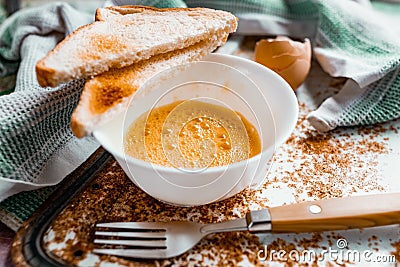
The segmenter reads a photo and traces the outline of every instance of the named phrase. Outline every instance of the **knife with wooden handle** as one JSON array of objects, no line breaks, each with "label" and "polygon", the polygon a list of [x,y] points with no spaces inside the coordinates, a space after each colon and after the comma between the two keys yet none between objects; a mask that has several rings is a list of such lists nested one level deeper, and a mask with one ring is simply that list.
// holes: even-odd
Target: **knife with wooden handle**
[{"label": "knife with wooden handle", "polygon": [[[312,201],[247,212],[246,217],[217,223],[204,224],[187,221],[159,222],[114,222],[97,224],[96,227],[103,228],[121,229],[124,231],[96,231],[95,235],[102,237],[94,240],[96,244],[119,245],[132,246],[128,249],[98,249],[92,250],[97,253],[139,258],[167,258],[179,255],[190,249],[204,237],[212,233],[238,231],[249,231],[255,233],[261,233],[314,232],[380,226],[400,223],[400,193],[385,194],[360,196]],[[103,237],[121,237],[138,238],[134,240],[109,239]],[[152,240],[145,240],[151,236]]]},{"label": "knife with wooden handle", "polygon": [[247,226],[249,231],[254,232],[290,233],[297,232],[310,232],[336,230],[342,230],[356,228],[362,228],[387,225],[400,223],[400,193],[383,193],[379,194],[328,199],[313,201],[309,201],[300,203],[281,206],[250,212],[246,215]]}]

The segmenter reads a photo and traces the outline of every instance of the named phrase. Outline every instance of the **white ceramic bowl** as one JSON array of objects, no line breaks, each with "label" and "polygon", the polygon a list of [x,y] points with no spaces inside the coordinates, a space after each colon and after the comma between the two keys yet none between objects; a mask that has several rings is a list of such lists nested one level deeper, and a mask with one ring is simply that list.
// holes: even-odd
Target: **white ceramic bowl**
[{"label": "white ceramic bowl", "polygon": [[[132,181],[143,190],[155,198],[171,204],[187,206],[200,205],[224,199],[233,195],[247,188],[255,189],[265,181],[270,166],[269,162],[276,148],[280,145],[289,137],[295,126],[298,116],[298,106],[296,97],[292,89],[279,75],[267,68],[253,61],[234,56],[215,54],[210,54],[204,61],[189,64],[162,72],[151,79],[136,93],[126,113],[120,115],[110,122],[94,131],[94,135],[104,148],[112,154]],[[123,137],[130,125],[137,117],[154,107],[166,104],[178,100],[195,99],[225,105],[240,113],[255,126],[260,135],[263,152],[247,160],[220,167],[213,167],[200,170],[184,170],[156,165],[126,156],[123,150]]]}]

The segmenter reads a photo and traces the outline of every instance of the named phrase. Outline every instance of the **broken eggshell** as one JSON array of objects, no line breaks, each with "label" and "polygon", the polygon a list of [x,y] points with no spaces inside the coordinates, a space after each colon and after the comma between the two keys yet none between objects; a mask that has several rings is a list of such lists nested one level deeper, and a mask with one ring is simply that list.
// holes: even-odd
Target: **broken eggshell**
[{"label": "broken eggshell", "polygon": [[257,42],[255,49],[255,61],[271,69],[277,73],[289,83],[293,90],[297,89],[305,80],[309,72],[311,64],[311,45],[309,39],[306,39],[302,42],[294,41],[287,37],[283,36],[279,36],[274,39],[263,39]]}]

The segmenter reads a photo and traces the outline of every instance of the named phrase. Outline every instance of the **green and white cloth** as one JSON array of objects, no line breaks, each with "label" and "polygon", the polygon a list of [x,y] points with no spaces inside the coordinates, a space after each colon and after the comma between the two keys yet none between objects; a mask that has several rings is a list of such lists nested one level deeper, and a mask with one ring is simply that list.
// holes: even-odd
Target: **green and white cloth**
[{"label": "green and white cloth", "polygon": [[[324,70],[332,76],[350,78],[338,94],[326,100],[319,108],[308,115],[308,119],[313,126],[321,131],[328,131],[340,126],[367,125],[391,120],[400,116],[400,36],[399,28],[387,23],[368,6],[358,4],[351,1],[328,1],[318,4],[320,15],[319,24],[314,51],[317,59]],[[397,8],[398,16],[400,16],[400,8]]]},{"label": "green and white cloth", "polygon": [[[89,157],[99,145],[91,138],[79,140],[73,136],[70,127],[70,117],[78,101],[84,82],[83,80],[74,81],[55,88],[43,88],[38,85],[35,72],[35,64],[40,59],[68,34],[79,26],[89,23],[93,20],[93,15],[85,14],[76,10],[69,5],[62,3],[55,3],[35,8],[25,9],[13,15],[2,23],[0,30],[0,74],[4,76],[16,73],[16,81],[14,91],[0,97],[0,202],[0,220],[15,230],[44,200],[52,191],[54,186]],[[17,193],[38,188],[42,189],[29,192]]]},{"label": "green and white cloth", "polygon": [[[0,96],[0,202],[0,219],[15,230],[50,193],[55,187],[47,187],[56,184],[86,159],[98,145],[91,137],[80,140],[73,137],[70,128],[70,116],[77,103],[83,84],[82,80],[73,81],[55,88],[40,88],[35,77],[35,63],[69,33],[79,26],[91,22],[94,16],[77,10],[64,3],[53,3],[39,7],[20,11],[3,22],[0,28],[0,75],[9,77],[16,74],[16,82],[14,90]],[[309,37],[313,42],[314,54],[325,71],[331,75],[351,78],[339,93],[323,102],[319,108],[308,115],[308,120],[317,130],[326,131],[343,126],[374,124],[400,117],[400,32],[393,32],[393,25],[385,25],[372,8],[368,1],[330,0],[267,0],[203,0],[155,0],[143,1],[115,0],[105,2],[109,5],[137,4],[161,7],[193,7],[201,6],[230,11],[239,17],[239,26],[237,34],[246,35],[262,34],[271,35],[286,35],[298,38]],[[22,191],[41,188],[43,189],[15,194]],[[400,9],[397,5],[395,12],[400,16]]]}]

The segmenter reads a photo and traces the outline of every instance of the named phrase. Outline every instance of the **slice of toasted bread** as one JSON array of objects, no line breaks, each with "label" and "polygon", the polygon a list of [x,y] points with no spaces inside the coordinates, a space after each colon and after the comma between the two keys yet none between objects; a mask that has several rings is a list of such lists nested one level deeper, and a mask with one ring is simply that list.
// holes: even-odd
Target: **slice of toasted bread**
[{"label": "slice of toasted bread", "polygon": [[127,67],[111,70],[87,80],[84,87],[79,103],[72,116],[71,127],[74,134],[78,137],[82,137],[92,132],[97,127],[112,119],[115,115],[125,110],[132,96],[140,87],[145,81],[157,73],[168,68],[200,59],[211,52],[226,41],[228,34],[221,38],[214,37],[209,40],[203,41],[186,48],[154,56],[147,60],[142,61]]},{"label": "slice of toasted bread", "polygon": [[61,42],[36,65],[37,80],[41,86],[54,86],[78,78],[83,78],[102,73],[112,68],[120,68],[149,58],[155,55],[185,48],[215,36],[220,38],[235,30],[237,26],[237,18],[228,12],[203,8],[182,8],[160,9],[145,7],[129,7],[117,7],[105,9],[98,9],[96,15],[97,21],[79,28]]}]

